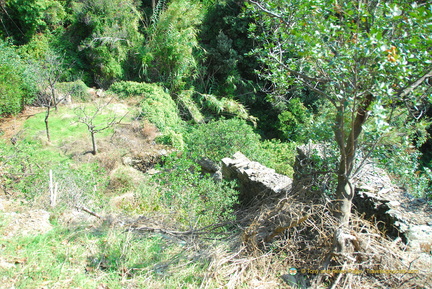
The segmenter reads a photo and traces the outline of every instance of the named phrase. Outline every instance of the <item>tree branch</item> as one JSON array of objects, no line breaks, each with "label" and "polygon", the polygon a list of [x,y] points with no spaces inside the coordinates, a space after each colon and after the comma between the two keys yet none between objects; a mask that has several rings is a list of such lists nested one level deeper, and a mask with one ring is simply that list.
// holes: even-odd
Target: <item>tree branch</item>
[{"label": "tree branch", "polygon": [[399,91],[400,92],[396,95],[398,96],[402,98],[403,98],[406,96],[419,86],[428,78],[432,77],[432,69],[429,70],[429,71],[419,78],[413,82],[411,83],[405,88]]},{"label": "tree branch", "polygon": [[255,5],[261,10],[266,13],[280,20],[288,26],[292,25],[283,17],[282,16],[271,11],[262,6],[261,4],[256,1],[252,0],[249,0],[249,2]]},{"label": "tree branch", "polygon": [[291,69],[284,63],[272,54],[271,54],[274,59],[281,65],[282,65],[285,70],[292,74],[305,80],[322,83],[326,83],[331,82],[331,79],[329,78],[320,78],[312,77],[297,71]]}]

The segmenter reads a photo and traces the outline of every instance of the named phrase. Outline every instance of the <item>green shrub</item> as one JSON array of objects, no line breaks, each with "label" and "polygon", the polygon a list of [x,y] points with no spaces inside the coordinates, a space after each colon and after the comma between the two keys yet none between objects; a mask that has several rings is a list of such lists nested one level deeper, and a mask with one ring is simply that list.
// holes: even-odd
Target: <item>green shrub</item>
[{"label": "green shrub", "polygon": [[137,8],[137,2],[132,0],[85,0],[81,1],[71,1],[70,7],[73,13],[74,23],[68,28],[75,33],[71,38],[75,41],[79,42],[80,58],[87,64],[87,68],[90,68],[94,81],[102,87],[108,86],[115,81],[124,77],[125,71],[124,67],[130,55],[134,55],[133,51],[140,45],[142,36],[138,29],[141,17],[140,13]]},{"label": "green shrub", "polygon": [[179,111],[175,103],[169,94],[165,92],[161,86],[154,84],[131,82],[119,82],[112,85],[110,91],[115,93],[124,98],[131,96],[142,96],[140,117],[145,118],[156,126],[163,134],[158,140],[166,144],[172,145],[177,148],[182,149],[184,143],[182,134],[184,122],[182,120],[179,115]]},{"label": "green shrub", "polygon": [[278,117],[279,121],[279,129],[282,135],[285,140],[294,141],[305,141],[307,133],[304,129],[305,126],[307,126],[311,118],[310,114],[299,98],[293,98],[287,103],[286,108]]},{"label": "green shrub", "polygon": [[163,132],[169,129],[176,131],[179,131],[183,123],[179,115],[178,109],[175,103],[169,94],[165,92],[163,88],[156,84],[132,82],[132,81],[115,82],[110,88],[109,91],[115,93],[121,98],[125,98],[134,96],[138,96],[142,97],[141,106],[141,114],[140,116],[145,118],[156,125],[159,130]]},{"label": "green shrub", "polygon": [[222,97],[218,97],[214,95],[210,94],[199,94],[198,102],[205,108],[217,115],[222,115],[233,116],[250,121],[255,125],[256,125],[257,118],[249,114],[249,113],[245,106],[238,101],[230,98]]},{"label": "green shrub", "polygon": [[183,1],[175,0],[169,2],[167,9],[162,11],[159,18],[149,30],[151,33],[141,55],[143,76],[146,81],[153,82],[161,82],[173,92],[177,92],[186,88],[185,86],[196,76],[197,62],[194,56],[194,52],[199,49],[197,37],[197,26],[201,23],[202,15],[202,9],[200,4],[196,1]]},{"label": "green shrub", "polygon": [[297,143],[289,142],[282,142],[276,139],[262,141],[262,148],[266,151],[269,158],[268,162],[265,164],[269,167],[273,169],[278,173],[286,175],[292,178],[294,173],[293,167],[295,160]]},{"label": "green shrub", "polygon": [[10,37],[15,40],[18,44],[23,44],[39,33],[44,32],[48,29],[53,29],[62,24],[66,15],[63,5],[64,1],[48,0],[34,0],[30,1],[26,0],[10,0],[2,3],[2,8],[3,12],[0,15],[0,20],[3,24],[0,32],[0,36],[5,37]]},{"label": "green shrub", "polygon": [[13,48],[9,46],[0,39],[0,115],[5,114],[15,114],[21,111],[24,105],[25,104],[30,102],[35,90],[35,83],[32,79],[32,75],[29,70],[31,68],[25,65],[20,57]]},{"label": "green shrub", "polygon": [[254,132],[252,127],[245,122],[247,121],[240,119],[235,118],[231,119],[223,119],[199,125],[192,129],[187,135],[186,141],[188,150],[194,157],[206,157],[214,161],[219,161],[223,158],[232,156],[235,152],[240,151],[248,157],[254,160],[266,163],[268,157],[260,145],[260,136]]},{"label": "green shrub", "polygon": [[238,193],[234,188],[234,183],[224,181],[216,182],[208,175],[201,175],[199,166],[191,160],[183,156],[179,158],[173,156],[167,158],[162,173],[158,174],[154,182],[156,183],[159,197],[158,199],[152,198],[157,203],[150,205],[147,200],[146,206],[157,207],[161,210],[172,212],[172,216],[178,222],[189,227],[204,226],[234,219],[233,207],[238,201],[237,197]]},{"label": "green shrub", "polygon": [[185,144],[183,136],[181,133],[178,133],[171,129],[167,129],[161,137],[156,138],[157,141],[163,144],[170,145],[179,150],[183,150],[185,148]]},{"label": "green shrub", "polygon": [[72,98],[78,100],[83,101],[87,101],[89,100],[88,89],[89,89],[85,83],[81,80],[76,80],[78,81],[70,82],[66,82],[58,83],[57,82],[56,87],[62,95],[70,94]]},{"label": "green shrub", "polygon": [[146,97],[153,94],[163,93],[163,89],[159,86],[155,84],[141,82],[127,81],[119,81],[112,84],[107,92],[112,92],[118,95],[122,99],[130,97],[139,96]]},{"label": "green shrub", "polygon": [[408,138],[404,138],[399,143],[389,144],[384,144],[375,148],[373,155],[379,164],[392,176],[395,183],[407,190],[408,193],[416,197],[425,198],[432,198],[432,178],[431,170],[427,167],[421,168],[419,161],[421,153],[412,146]]},{"label": "green shrub", "polygon": [[182,90],[177,96],[177,102],[180,108],[182,115],[183,119],[190,119],[195,123],[201,123],[204,121],[204,117],[201,112],[194,100],[192,96],[193,96],[194,91],[192,90]]}]

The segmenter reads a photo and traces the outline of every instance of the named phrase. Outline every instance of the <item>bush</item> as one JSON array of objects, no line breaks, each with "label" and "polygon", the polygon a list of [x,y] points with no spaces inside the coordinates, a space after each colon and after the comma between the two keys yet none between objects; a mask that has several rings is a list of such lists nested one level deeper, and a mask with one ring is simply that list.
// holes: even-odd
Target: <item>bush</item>
[{"label": "bush", "polygon": [[172,217],[182,224],[189,228],[196,227],[198,223],[200,227],[233,219],[233,208],[238,202],[237,196],[238,192],[233,188],[235,183],[223,181],[217,183],[209,175],[201,175],[199,166],[191,160],[185,157],[170,157],[166,159],[163,172],[158,175],[156,181],[159,199],[152,198],[157,204],[149,204],[147,200],[146,206],[162,209],[169,211],[173,214]]},{"label": "bush", "polygon": [[183,126],[183,121],[181,120],[177,106],[168,93],[164,92],[163,88],[155,84],[145,84],[147,89],[149,89],[147,93],[143,94],[143,99],[141,102],[141,116],[146,118],[152,123],[161,131],[163,135],[161,139],[164,140],[164,143],[172,145],[180,149],[183,147],[183,138],[182,134]]},{"label": "bush", "polygon": [[78,81],[70,82],[66,82],[58,83],[57,82],[56,87],[59,91],[61,95],[65,95],[70,94],[74,100],[75,99],[82,101],[88,101],[89,99],[88,89],[89,89],[85,83],[81,80],[76,80]]},{"label": "bush", "polygon": [[155,124],[158,129],[163,132],[169,128],[176,129],[182,125],[182,121],[179,116],[177,108],[174,102],[168,94],[163,93],[153,95],[144,99],[141,103],[142,110],[141,115],[147,119],[151,122]]},{"label": "bush", "polygon": [[132,81],[119,81],[111,85],[108,91],[117,94],[119,98],[124,99],[129,97],[140,96],[146,97],[150,95],[163,92],[160,87],[154,84],[134,82]]},{"label": "bush", "polygon": [[143,76],[146,81],[153,82],[161,82],[173,92],[177,92],[185,88],[192,78],[196,77],[196,73],[197,63],[194,54],[195,50],[199,49],[197,37],[197,27],[201,22],[202,15],[201,6],[195,1],[181,1],[175,0],[169,2],[167,9],[162,11],[159,18],[149,30],[151,33],[141,55]]},{"label": "bush", "polygon": [[263,149],[268,153],[269,159],[266,165],[271,168],[275,169],[276,172],[282,174],[286,175],[292,178],[294,173],[293,167],[295,162],[296,151],[297,143],[292,143],[282,142],[276,139],[271,140],[267,140],[262,143]]},{"label": "bush", "polygon": [[184,143],[182,134],[183,126],[183,122],[179,115],[179,111],[175,103],[169,94],[165,92],[163,88],[157,84],[141,83],[129,81],[115,82],[110,88],[109,91],[116,94],[121,98],[136,97],[142,97],[140,118],[141,116],[145,118],[156,126],[161,132],[163,135],[157,139],[165,144],[172,145],[178,149],[182,149]]},{"label": "bush", "polygon": [[187,120],[191,120],[195,123],[201,123],[204,121],[204,117],[201,112],[199,108],[195,102],[193,98],[193,95],[194,91],[190,90],[182,90],[177,96],[177,102],[182,114],[182,118]]},{"label": "bush", "polygon": [[25,104],[30,102],[35,90],[35,84],[32,80],[32,76],[29,72],[29,68],[25,66],[20,57],[13,48],[9,46],[4,42],[0,40],[0,115],[5,114],[15,114],[21,111],[24,105]]},{"label": "bush", "polygon": [[71,1],[70,6],[72,8],[74,24],[67,28],[75,34],[71,38],[78,42],[79,55],[82,61],[88,64],[95,82],[103,87],[109,86],[115,81],[124,77],[126,64],[130,56],[134,54],[134,50],[140,45],[142,37],[139,31],[140,14],[137,8],[137,2],[130,0],[85,0],[81,1]]},{"label": "bush", "polygon": [[303,104],[299,98],[293,98],[287,103],[286,108],[278,117],[279,121],[279,129],[282,135],[283,139],[291,141],[305,141],[307,134],[304,130],[304,127],[307,126],[311,118],[310,114],[307,109]]},{"label": "bush", "polygon": [[214,161],[219,161],[223,158],[232,156],[235,152],[240,151],[251,159],[265,163],[268,159],[266,153],[260,146],[260,136],[254,132],[252,127],[247,124],[245,120],[233,118],[234,119],[222,119],[217,121],[213,121],[206,124],[202,124],[191,130],[188,134],[186,140],[188,152],[195,157],[206,157]]}]

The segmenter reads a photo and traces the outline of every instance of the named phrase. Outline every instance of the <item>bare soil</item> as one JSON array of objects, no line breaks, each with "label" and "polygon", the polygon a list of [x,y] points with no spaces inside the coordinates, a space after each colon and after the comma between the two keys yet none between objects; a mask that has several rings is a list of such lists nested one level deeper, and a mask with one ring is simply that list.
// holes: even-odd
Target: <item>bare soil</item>
[{"label": "bare soil", "polygon": [[43,112],[44,108],[40,107],[26,106],[23,111],[19,114],[14,116],[8,116],[0,119],[0,138],[2,139],[9,140],[14,137],[18,135],[20,131],[22,131],[25,121],[36,114]]}]

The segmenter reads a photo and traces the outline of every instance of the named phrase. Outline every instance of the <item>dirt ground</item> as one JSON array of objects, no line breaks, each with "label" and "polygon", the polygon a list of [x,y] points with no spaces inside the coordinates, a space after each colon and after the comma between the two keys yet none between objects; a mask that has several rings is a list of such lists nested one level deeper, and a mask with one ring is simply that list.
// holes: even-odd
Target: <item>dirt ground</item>
[{"label": "dirt ground", "polygon": [[0,119],[0,138],[2,139],[9,140],[13,137],[17,135],[22,129],[25,122],[28,118],[36,114],[44,111],[44,108],[40,107],[26,106],[22,113],[14,116],[8,116]]}]

